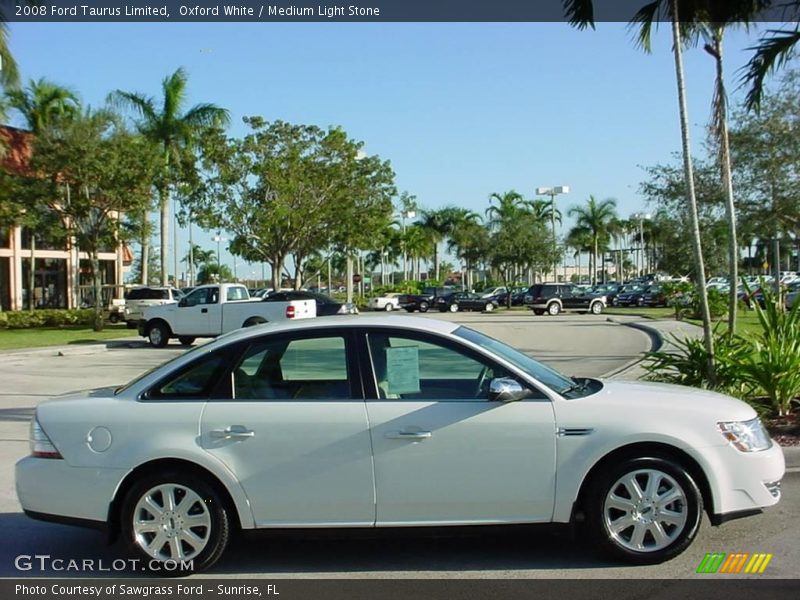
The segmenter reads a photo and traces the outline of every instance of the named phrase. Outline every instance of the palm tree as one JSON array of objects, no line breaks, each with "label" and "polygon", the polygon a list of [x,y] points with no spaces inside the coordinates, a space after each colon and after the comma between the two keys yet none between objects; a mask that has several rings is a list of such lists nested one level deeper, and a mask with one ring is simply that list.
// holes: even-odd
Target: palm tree
[{"label": "palm tree", "polygon": [[[673,51],[678,97],[687,204],[690,220],[696,291],[699,297],[704,333],[704,344],[708,358],[707,363],[707,374],[712,385],[716,380],[713,352],[713,339],[707,293],[705,285],[705,270],[701,242],[697,202],[692,161],[683,59],[683,46],[687,36],[682,23],[691,24],[705,20],[704,2],[682,2],[678,0],[656,0],[648,3],[635,14],[630,23],[639,27],[639,44],[647,51],[650,47],[650,34],[653,24],[658,22],[658,16],[667,16],[671,22]],[[593,25],[593,0],[564,0],[569,23],[581,29]],[[752,3],[747,0],[726,1],[731,11],[737,10],[741,15],[752,14],[746,10],[747,5],[752,12]],[[679,14],[679,3],[684,12]]]},{"label": "palm tree", "polygon": [[481,253],[485,250],[484,240],[486,231],[481,222],[480,216],[473,211],[460,207],[446,207],[443,211],[447,224],[448,236],[447,249],[464,263],[465,271],[462,281],[464,287],[471,288],[471,272],[472,266],[477,259],[476,254]]},{"label": "palm tree", "polygon": [[438,249],[439,245],[445,238],[448,232],[449,227],[444,210],[426,210],[422,212],[420,221],[418,221],[419,226],[426,232],[432,245],[433,253],[434,279],[439,280],[439,260]]},{"label": "palm tree", "polygon": [[[76,93],[69,89],[42,78],[37,81],[31,79],[26,89],[11,89],[6,94],[8,105],[20,113],[30,131],[35,135],[40,135],[47,129],[59,123],[74,117],[80,111],[80,103]],[[33,295],[35,284],[36,256],[36,234],[31,226],[30,244],[31,250],[31,260],[28,285],[29,293],[29,309],[34,310]],[[37,212],[34,207],[30,212],[35,222]],[[4,40],[0,39],[0,54],[2,56]],[[4,35],[0,26],[0,38]]]},{"label": "palm tree", "polygon": [[607,239],[610,227],[617,219],[615,199],[609,198],[598,202],[595,197],[590,195],[587,204],[583,206],[573,206],[569,211],[569,216],[576,218],[576,228],[583,229],[591,235],[592,241],[592,255],[593,259],[592,284],[597,285],[597,265],[599,249],[601,239]]},{"label": "palm tree", "polygon": [[412,272],[414,272],[414,279],[420,279],[420,258],[429,254],[431,249],[431,241],[429,233],[425,230],[417,223],[414,223],[406,228],[404,239],[404,246],[406,253],[412,258]]},{"label": "palm tree", "polygon": [[19,83],[19,73],[17,64],[10,51],[8,44],[8,30],[5,15],[0,7],[0,59],[2,66],[0,70],[0,84],[7,89],[13,89],[17,87]]},{"label": "palm tree", "polygon": [[[162,102],[160,107],[156,105],[155,99],[140,93],[117,90],[110,96],[113,100],[134,110],[139,116],[138,129],[146,137],[159,146],[163,159],[163,168],[156,185],[160,206],[160,232],[162,285],[168,285],[169,195],[170,186],[180,179],[179,169],[184,165],[188,154],[202,131],[213,126],[228,125],[230,118],[228,111],[213,104],[198,104],[183,112],[187,97],[187,73],[180,68],[162,81]],[[143,237],[143,255],[148,241]]]},{"label": "palm tree", "polygon": [[[488,226],[492,229],[498,229],[504,224],[512,221],[519,217],[522,212],[526,211],[528,206],[522,195],[512,190],[501,194],[499,193],[492,193],[489,198],[490,205],[485,212],[487,219]],[[497,205],[491,204],[493,201],[497,201]]]},{"label": "palm tree", "polygon": [[591,232],[586,226],[573,226],[567,234],[565,241],[567,246],[576,250],[574,255],[577,260],[577,267],[578,283],[581,283],[581,254],[587,251],[590,255],[590,262],[589,269],[590,273],[596,272],[596,268],[592,269],[591,261],[593,245],[593,240]]}]

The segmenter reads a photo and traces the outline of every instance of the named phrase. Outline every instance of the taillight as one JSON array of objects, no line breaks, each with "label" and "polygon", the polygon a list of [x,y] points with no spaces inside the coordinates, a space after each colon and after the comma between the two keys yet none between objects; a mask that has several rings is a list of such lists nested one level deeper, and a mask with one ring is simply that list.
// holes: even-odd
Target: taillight
[{"label": "taillight", "polygon": [[29,443],[32,456],[40,458],[47,458],[60,459],[62,457],[50,440],[39,423],[36,416],[31,421],[29,433]]},{"label": "taillight", "polygon": [[295,318],[296,314],[296,310],[295,306],[291,305],[288,305],[286,309],[286,318],[289,319]]}]

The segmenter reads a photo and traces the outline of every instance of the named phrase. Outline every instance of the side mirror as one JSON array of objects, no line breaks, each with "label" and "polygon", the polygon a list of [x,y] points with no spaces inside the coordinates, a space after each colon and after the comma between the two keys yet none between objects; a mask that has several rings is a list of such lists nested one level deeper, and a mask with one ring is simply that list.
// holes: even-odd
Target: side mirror
[{"label": "side mirror", "polygon": [[518,382],[511,378],[495,378],[490,382],[488,398],[491,401],[512,402],[521,400],[529,396],[530,392],[526,389]]}]

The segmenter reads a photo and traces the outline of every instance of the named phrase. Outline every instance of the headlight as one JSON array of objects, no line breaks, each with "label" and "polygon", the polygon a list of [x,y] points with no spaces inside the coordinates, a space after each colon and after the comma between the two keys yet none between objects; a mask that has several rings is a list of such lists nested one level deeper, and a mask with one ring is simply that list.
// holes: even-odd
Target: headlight
[{"label": "headlight", "polygon": [[748,421],[736,422],[719,422],[717,425],[721,434],[739,450],[743,452],[753,452],[766,450],[771,447],[772,441],[769,435],[758,418],[756,418]]}]

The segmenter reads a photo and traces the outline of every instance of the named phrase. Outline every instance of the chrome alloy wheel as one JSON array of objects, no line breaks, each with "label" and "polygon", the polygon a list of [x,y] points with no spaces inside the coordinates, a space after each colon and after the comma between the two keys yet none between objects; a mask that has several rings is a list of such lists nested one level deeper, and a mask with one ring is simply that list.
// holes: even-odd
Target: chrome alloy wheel
[{"label": "chrome alloy wheel", "polygon": [[189,488],[179,484],[165,483],[152,488],[142,495],[136,504],[133,513],[133,530],[136,542],[146,554],[162,561],[171,560],[191,560],[202,552],[208,543],[211,533],[211,515],[205,502],[196,492]]},{"label": "chrome alloy wheel", "polygon": [[672,544],[686,528],[689,510],[686,493],[679,483],[671,476],[662,471],[654,469],[643,469],[630,472],[622,476],[610,487],[603,504],[603,518],[604,524],[612,540],[620,546],[628,550],[647,553],[660,551]]}]

